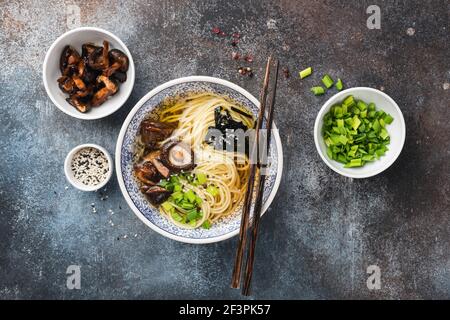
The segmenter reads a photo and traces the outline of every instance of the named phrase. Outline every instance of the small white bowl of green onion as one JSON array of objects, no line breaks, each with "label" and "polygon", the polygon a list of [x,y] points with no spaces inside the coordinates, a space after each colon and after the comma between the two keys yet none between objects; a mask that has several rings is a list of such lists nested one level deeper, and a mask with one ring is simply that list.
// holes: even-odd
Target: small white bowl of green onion
[{"label": "small white bowl of green onion", "polygon": [[366,178],[377,175],[392,165],[400,154],[404,144],[406,133],[405,122],[401,111],[395,101],[386,94],[376,89],[364,87],[357,87],[344,90],[331,97],[322,107],[315,121],[314,134],[315,144],[319,154],[324,162],[333,170],[341,175],[353,178]]}]

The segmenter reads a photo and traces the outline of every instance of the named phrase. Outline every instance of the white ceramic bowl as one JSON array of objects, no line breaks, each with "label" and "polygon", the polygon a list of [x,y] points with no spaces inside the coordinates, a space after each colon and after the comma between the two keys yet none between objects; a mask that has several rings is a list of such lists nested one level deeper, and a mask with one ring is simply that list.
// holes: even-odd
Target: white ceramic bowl
[{"label": "white ceramic bowl", "polygon": [[[332,97],[323,105],[316,118],[314,129],[314,138],[316,147],[319,154],[323,161],[333,170],[341,175],[353,178],[367,178],[379,174],[393,164],[402,151],[406,135],[406,129],[404,119],[401,110],[393,99],[383,92],[372,88],[362,87],[357,87],[344,90],[336,94]],[[386,127],[391,139],[388,146],[389,150],[379,159],[373,162],[366,163],[363,167],[349,168],[344,168],[343,164],[328,158],[326,151],[326,146],[322,135],[323,117],[330,109],[334,105],[340,102],[348,95],[353,95],[356,99],[360,99],[367,103],[372,102],[376,104],[377,110],[380,109],[391,115],[395,119],[392,123]]]},{"label": "white ceramic bowl", "polygon": [[[99,28],[89,27],[81,27],[67,32],[60,36],[50,47],[46,54],[43,66],[43,79],[45,88],[48,95],[52,101],[60,110],[69,115],[76,118],[88,120],[103,118],[115,112],[126,102],[132,91],[135,79],[135,69],[133,59],[128,49],[120,39],[108,31]],[[62,92],[58,85],[57,80],[61,75],[59,67],[60,56],[63,49],[66,45],[72,45],[81,55],[81,47],[83,43],[91,42],[97,45],[101,46],[105,39],[110,43],[110,49],[116,48],[125,53],[129,59],[129,69],[127,72],[127,80],[119,85],[119,92],[117,93],[100,106],[93,108],[86,113],[82,113],[77,110],[66,101],[68,95]]]},{"label": "white ceramic bowl", "polygon": [[[188,92],[212,92],[230,97],[256,115],[259,109],[259,101],[244,89],[230,82],[217,78],[202,76],[191,76],[170,81],[155,88],[142,98],[130,112],[123,124],[117,142],[115,158],[116,162],[116,173],[122,193],[129,206],[140,220],[155,231],[166,237],[182,242],[200,244],[212,243],[227,239],[238,234],[240,225],[240,213],[236,212],[223,220],[213,224],[210,229],[199,228],[195,229],[186,229],[176,226],[160,213],[157,207],[150,204],[147,198],[141,193],[139,184],[133,174],[136,137],[139,131],[140,123],[158,106],[168,99],[175,98]],[[280,184],[283,165],[283,157],[281,141],[275,124],[273,124],[274,130],[272,136],[268,160],[269,166],[269,173],[266,178],[263,196],[264,203],[262,209],[263,213],[267,210],[274,198]]]},{"label": "white ceramic bowl", "polygon": [[[105,186],[109,181],[112,175],[114,167],[112,158],[105,148],[95,144],[83,144],[77,146],[70,151],[66,157],[64,164],[64,170],[67,180],[76,188],[82,191],[93,191],[98,190]],[[104,153],[108,160],[109,170],[108,174],[104,181],[97,185],[93,186],[88,186],[82,183],[75,179],[73,173],[71,169],[71,165],[73,157],[78,151],[85,148],[94,148]]]}]

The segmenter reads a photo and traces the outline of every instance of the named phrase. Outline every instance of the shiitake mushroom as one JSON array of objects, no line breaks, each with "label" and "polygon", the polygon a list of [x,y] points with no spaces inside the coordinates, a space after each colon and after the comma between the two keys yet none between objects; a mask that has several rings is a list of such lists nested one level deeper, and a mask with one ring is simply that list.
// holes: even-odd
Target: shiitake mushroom
[{"label": "shiitake mushroom", "polygon": [[160,204],[169,198],[171,194],[171,192],[159,186],[149,186],[145,185],[141,187],[141,191],[148,196],[148,198],[153,205],[158,205]]},{"label": "shiitake mushroom", "polygon": [[62,75],[70,75],[75,71],[77,70],[78,63],[80,62],[81,58],[78,52],[72,46],[68,45],[66,46],[65,46],[62,52],[59,65]]},{"label": "shiitake mushroom", "polygon": [[88,102],[83,100],[83,99],[74,95],[71,95],[70,97],[66,99],[67,102],[73,106],[79,111],[83,113],[87,112],[89,110],[90,106]]},{"label": "shiitake mushroom", "polygon": [[97,46],[91,43],[86,43],[82,45],[82,51],[81,56],[85,61],[87,63],[90,55],[91,56],[96,50],[102,49],[102,47]]},{"label": "shiitake mushroom", "polygon": [[117,71],[111,75],[112,78],[120,82],[121,83],[125,82],[127,79],[127,74],[124,72]]},{"label": "shiitake mushroom", "polygon": [[142,121],[140,129],[141,139],[144,144],[147,151],[150,151],[156,149],[158,143],[168,138],[172,133],[176,127],[174,124],[165,123],[154,121],[150,119],[147,119]]},{"label": "shiitake mushroom", "polygon": [[129,65],[129,60],[125,53],[118,49],[113,49],[109,51],[109,57],[110,61],[119,65],[118,71],[125,73],[128,71]]},{"label": "shiitake mushroom", "polygon": [[92,69],[101,71],[109,67],[109,44],[108,40],[103,42],[103,47],[96,47],[87,57],[87,65]]},{"label": "shiitake mushroom", "polygon": [[176,172],[192,170],[195,166],[194,161],[194,153],[191,147],[187,144],[183,142],[171,141],[163,145],[161,151],[161,162],[165,165],[171,170]]},{"label": "shiitake mushroom", "polygon": [[159,181],[161,177],[158,172],[157,170],[152,163],[148,161],[144,161],[144,162],[140,164],[135,166],[134,171],[136,178],[146,185],[154,185]]},{"label": "shiitake mushroom", "polygon": [[104,86],[102,88],[95,92],[93,96],[91,101],[91,105],[94,107],[98,106],[104,103],[108,98],[108,97],[113,95],[117,93],[119,89],[118,85],[112,80],[106,76],[100,75],[97,79],[97,81],[103,83]]},{"label": "shiitake mushroom", "polygon": [[76,90],[76,88],[75,83],[71,77],[67,76],[62,76],[57,80],[58,82],[59,88],[65,93],[70,94],[74,93]]},{"label": "shiitake mushroom", "polygon": [[91,43],[86,43],[82,45],[81,55],[72,46],[68,45],[63,49],[59,63],[59,67],[62,75],[58,80],[58,85],[63,92],[70,95],[67,101],[81,112],[87,112],[91,106],[98,106],[102,104],[111,96],[117,93],[119,89],[118,82],[122,83],[126,81],[127,77],[126,73],[129,67],[129,59],[123,52],[117,49],[109,50],[109,41],[104,41],[102,46],[97,46]]}]

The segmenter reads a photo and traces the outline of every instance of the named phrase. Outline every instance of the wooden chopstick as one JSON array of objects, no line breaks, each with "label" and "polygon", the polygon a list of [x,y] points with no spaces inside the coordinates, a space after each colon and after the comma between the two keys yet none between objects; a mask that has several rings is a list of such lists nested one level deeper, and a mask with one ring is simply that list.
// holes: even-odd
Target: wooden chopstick
[{"label": "wooden chopstick", "polygon": [[[263,199],[264,187],[267,174],[260,174],[260,178],[258,184],[258,188],[255,203],[253,218],[253,223],[246,263],[244,278],[244,282],[242,290],[242,294],[247,296],[250,294],[250,290],[254,264],[256,243],[258,234]],[[271,92],[266,129],[267,129],[266,144],[266,148],[262,154],[268,154],[270,146],[271,132],[272,128],[274,107],[276,96],[276,92],[278,76],[279,63],[277,59],[275,62],[275,77],[272,91]],[[261,163],[258,163],[259,168],[261,173]],[[261,155],[261,152],[257,153]]]},{"label": "wooden chopstick", "polygon": [[[246,246],[246,242],[250,212],[252,200],[256,170],[256,164],[251,162],[250,167],[250,174],[247,186],[241,218],[240,230],[238,243],[233,270],[231,286],[233,288],[239,288],[240,284],[242,266],[244,251]],[[267,62],[263,87],[260,97],[260,108],[257,121],[255,139],[250,155],[252,156],[257,155],[257,148],[259,141],[259,130],[261,129],[265,113],[266,103],[270,74],[270,68],[273,57],[269,57]]]}]

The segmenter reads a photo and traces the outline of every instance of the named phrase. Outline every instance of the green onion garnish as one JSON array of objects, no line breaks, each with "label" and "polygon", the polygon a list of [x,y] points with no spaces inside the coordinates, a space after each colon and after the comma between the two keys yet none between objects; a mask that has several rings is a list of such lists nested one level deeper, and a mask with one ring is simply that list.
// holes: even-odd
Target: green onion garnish
[{"label": "green onion garnish", "polygon": [[326,73],[322,79],[322,83],[326,86],[325,87],[328,89],[332,87],[334,83],[333,79],[327,74]]},{"label": "green onion garnish", "polygon": [[311,75],[312,71],[312,67],[309,67],[299,72],[300,78],[303,79],[308,76]]},{"label": "green onion garnish", "polygon": [[207,176],[203,173],[198,173],[196,174],[197,182],[200,185],[205,184],[207,180]]},{"label": "green onion garnish", "polygon": [[211,224],[207,219],[202,225],[203,228],[206,229],[210,229],[211,225]]},{"label": "green onion garnish", "polygon": [[186,200],[190,203],[194,203],[196,199],[196,195],[195,194],[192,190],[187,190],[189,191],[185,192],[183,196],[185,200]]},{"label": "green onion garnish", "polygon": [[209,185],[206,189],[207,192],[213,196],[217,196],[219,193],[219,191],[217,187],[213,185]]},{"label": "green onion garnish", "polygon": [[172,212],[171,215],[174,220],[178,222],[181,222],[183,219],[178,213],[174,212]]},{"label": "green onion garnish", "polygon": [[311,90],[312,93],[317,96],[322,95],[326,92],[325,91],[324,88],[319,86],[314,86],[316,87],[312,87]]},{"label": "green onion garnish", "polygon": [[339,77],[335,85],[338,91],[341,91],[343,88],[343,83],[341,79]]},{"label": "green onion garnish", "polygon": [[376,106],[372,103],[368,104],[361,100],[357,100],[352,96],[348,96],[339,104],[334,105],[324,117],[322,131],[325,144],[327,148],[326,153],[329,158],[344,164],[344,168],[362,167],[365,163],[373,161],[384,155],[388,148],[390,141],[390,137],[386,128],[394,119],[388,114],[381,110],[376,110]]},{"label": "green onion garnish", "polygon": [[197,219],[198,215],[198,213],[196,209],[192,209],[194,210],[189,211],[186,216],[186,219],[189,221],[195,221]]}]

